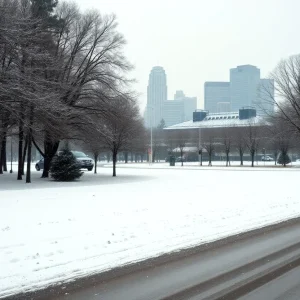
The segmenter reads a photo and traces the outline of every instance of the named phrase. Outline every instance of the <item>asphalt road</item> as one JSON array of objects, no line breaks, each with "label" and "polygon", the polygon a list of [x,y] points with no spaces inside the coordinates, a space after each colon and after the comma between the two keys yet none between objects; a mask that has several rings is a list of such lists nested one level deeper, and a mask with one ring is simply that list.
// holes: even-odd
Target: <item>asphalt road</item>
[{"label": "asphalt road", "polygon": [[300,266],[288,272],[274,280],[251,292],[245,296],[241,297],[240,300],[256,300],[260,299],[267,300],[300,300]]},{"label": "asphalt road", "polygon": [[[212,299],[241,299],[245,300],[260,299],[300,299],[300,272],[297,266],[300,262],[300,222],[278,229],[219,247],[187,256],[178,260],[138,271],[128,275],[117,277],[111,280],[99,281],[92,284],[77,285],[73,291],[67,289],[63,295],[46,299],[73,300],[84,300],[88,299],[103,300],[130,300],[187,299],[191,300]],[[299,296],[295,298],[288,298],[287,295],[295,293]]]}]

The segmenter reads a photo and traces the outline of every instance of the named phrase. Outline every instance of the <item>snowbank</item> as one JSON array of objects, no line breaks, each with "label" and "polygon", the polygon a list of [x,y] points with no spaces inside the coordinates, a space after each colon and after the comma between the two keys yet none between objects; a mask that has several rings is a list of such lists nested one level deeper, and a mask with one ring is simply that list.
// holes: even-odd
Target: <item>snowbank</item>
[{"label": "snowbank", "polygon": [[299,169],[287,169],[283,171],[254,169],[250,173],[233,169],[220,171],[164,169],[118,169],[118,178],[111,178],[111,168],[100,168],[101,175],[85,174],[80,182],[60,183],[40,179],[37,172],[33,174],[33,184],[29,185],[15,180],[15,174],[5,174],[0,179],[0,298],[21,291],[40,288],[54,283],[105,270],[134,261],[140,260],[166,252],[195,245],[290,218],[300,215],[300,206],[298,186]]}]

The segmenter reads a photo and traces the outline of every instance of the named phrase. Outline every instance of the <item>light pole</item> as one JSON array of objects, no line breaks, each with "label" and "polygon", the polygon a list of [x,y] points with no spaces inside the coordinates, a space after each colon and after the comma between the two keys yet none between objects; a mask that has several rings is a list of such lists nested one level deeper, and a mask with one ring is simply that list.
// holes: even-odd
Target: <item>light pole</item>
[{"label": "light pole", "polygon": [[202,154],[201,139],[201,130],[199,125],[198,133],[199,137],[198,135],[198,141],[199,157],[199,164],[201,167],[201,158]]},{"label": "light pole", "polygon": [[150,157],[150,164],[152,164],[153,147],[153,132],[152,128],[153,130],[152,123],[152,119],[151,117],[151,122],[150,137],[150,154],[149,159]]},{"label": "light pole", "polygon": [[13,173],[12,167],[13,153],[12,148],[13,150],[12,145],[12,135],[11,138],[11,150],[10,148],[11,152],[11,164],[10,173]]},{"label": "light pole", "polygon": [[[148,105],[147,108],[150,108],[152,110],[150,116],[149,121],[150,119],[150,147],[149,160],[149,164],[152,164],[153,147],[153,112],[154,108],[153,107]],[[149,109],[147,109],[148,111],[147,113],[149,114]]]}]

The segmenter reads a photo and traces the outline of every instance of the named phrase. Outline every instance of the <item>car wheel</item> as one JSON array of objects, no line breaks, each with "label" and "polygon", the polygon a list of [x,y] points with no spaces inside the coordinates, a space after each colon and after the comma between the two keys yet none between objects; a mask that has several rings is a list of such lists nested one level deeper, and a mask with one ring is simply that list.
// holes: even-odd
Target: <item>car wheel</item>
[{"label": "car wheel", "polygon": [[39,165],[36,165],[35,167],[37,171],[40,171],[40,169]]},{"label": "car wheel", "polygon": [[88,171],[92,171],[93,168],[87,168]]}]

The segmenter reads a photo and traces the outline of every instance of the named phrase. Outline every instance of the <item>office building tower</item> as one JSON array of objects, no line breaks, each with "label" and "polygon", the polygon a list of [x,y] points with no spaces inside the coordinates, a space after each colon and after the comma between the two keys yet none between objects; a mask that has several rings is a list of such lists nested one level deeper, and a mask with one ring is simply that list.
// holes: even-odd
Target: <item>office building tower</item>
[{"label": "office building tower", "polygon": [[260,69],[254,66],[250,65],[241,65],[236,68],[230,69],[230,95],[231,111],[234,112],[239,111],[240,108],[245,107],[256,107],[257,103],[258,92],[258,88],[260,83]]},{"label": "office building tower", "polygon": [[197,97],[188,97],[182,92],[184,91],[176,91],[175,95],[174,96],[174,100],[169,100],[164,102],[163,113],[163,118],[166,124],[166,126],[170,126],[179,123],[177,122],[182,122],[192,120],[193,114],[193,113],[197,108]]},{"label": "office building tower", "polygon": [[146,120],[146,127],[155,127],[159,124],[163,117],[163,107],[164,103],[167,99],[167,82],[165,70],[161,66],[153,67],[150,73],[147,91],[147,105],[145,114]]},{"label": "office building tower", "polygon": [[210,112],[211,113],[217,113],[218,111],[218,103],[230,103],[230,83],[228,82],[205,82],[204,87],[204,109]]}]

